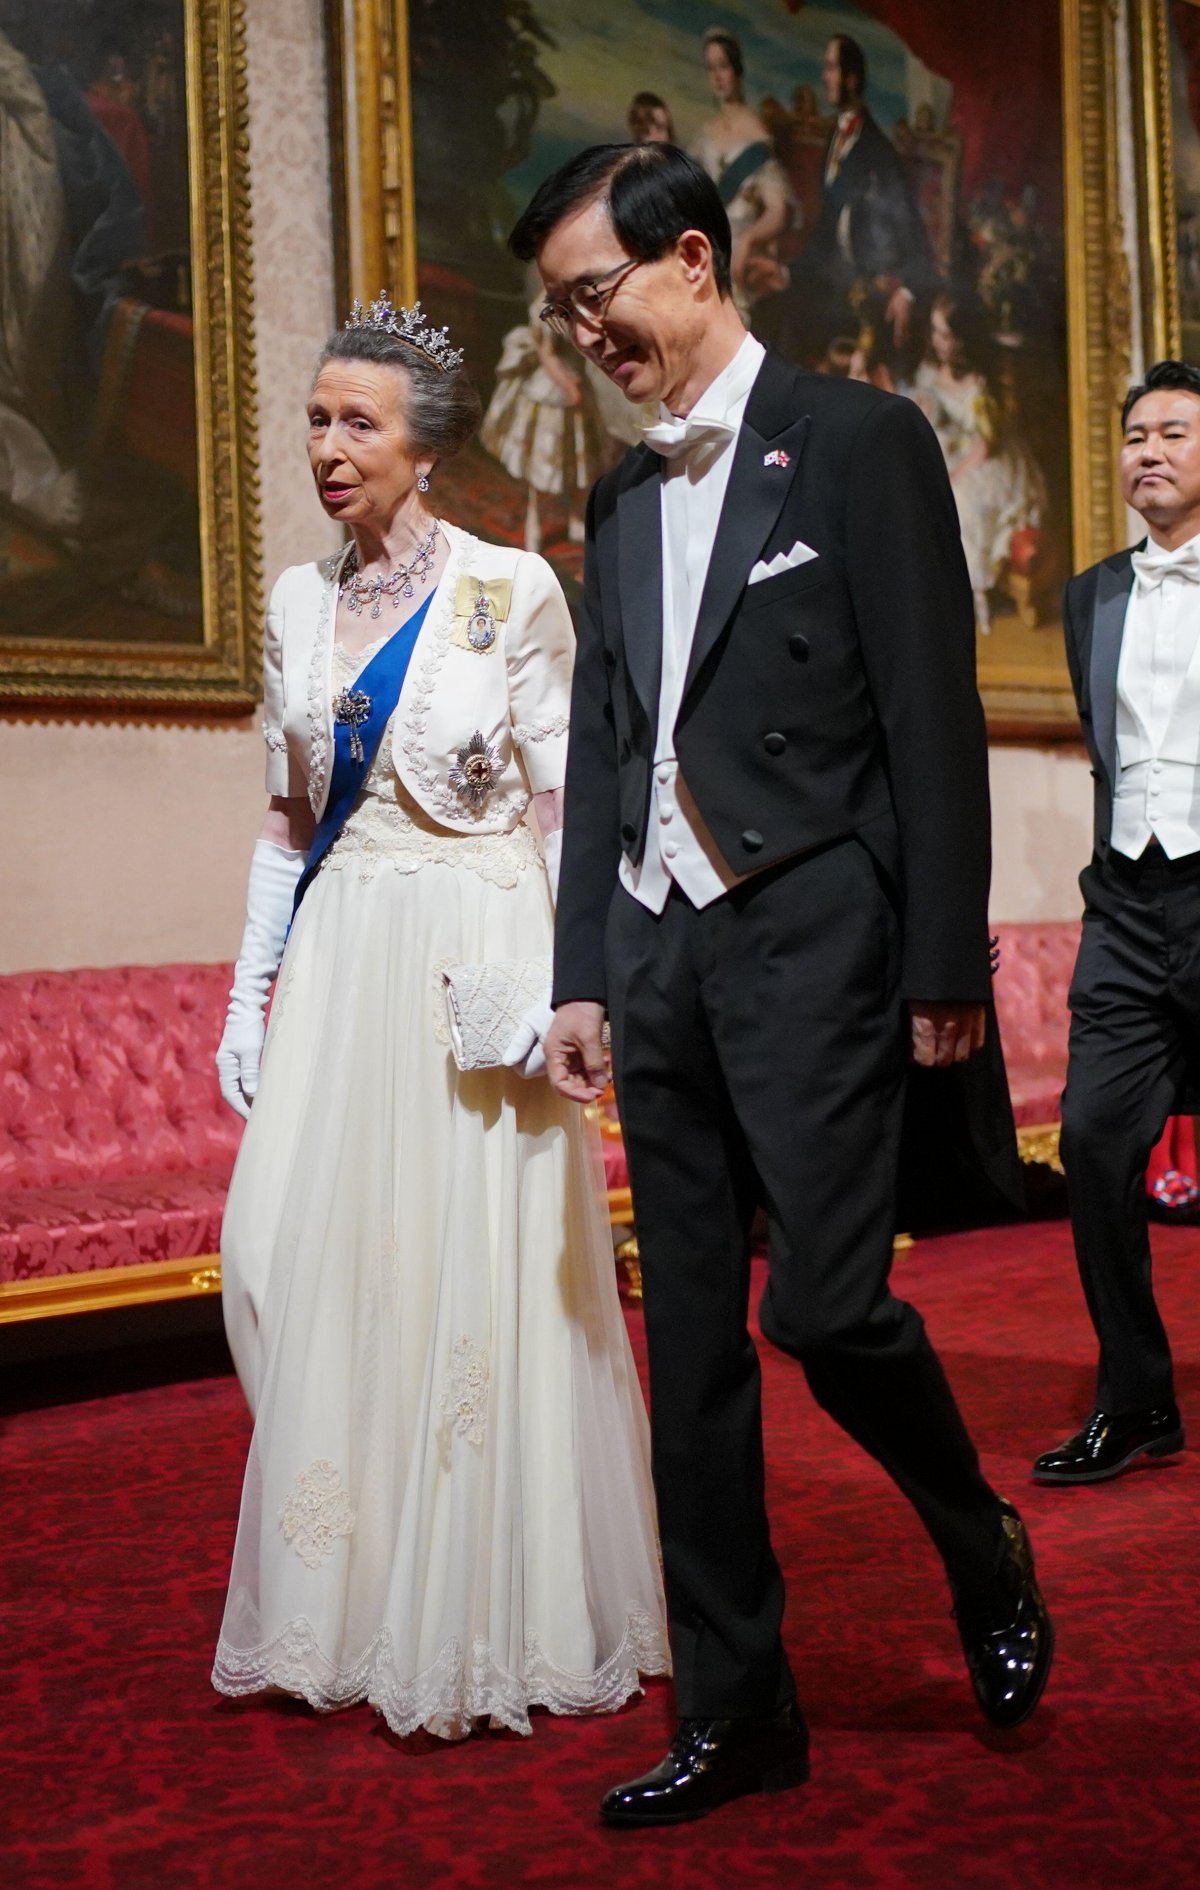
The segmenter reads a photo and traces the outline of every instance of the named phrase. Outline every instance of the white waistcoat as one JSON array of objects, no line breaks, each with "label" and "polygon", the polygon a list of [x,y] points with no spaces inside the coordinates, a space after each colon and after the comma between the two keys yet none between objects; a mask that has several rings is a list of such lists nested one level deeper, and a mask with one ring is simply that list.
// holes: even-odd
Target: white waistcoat
[{"label": "white waistcoat", "polygon": [[1126,615],[1118,671],[1117,702],[1118,775],[1114,795],[1111,845],[1127,857],[1139,858],[1153,833],[1170,859],[1182,857],[1200,850],[1200,585],[1172,576],[1146,598],[1135,581]]},{"label": "white waistcoat", "polygon": [[[533,794],[563,786],[575,638],[563,591],[548,563],[537,555],[486,543],[443,523],[451,554],[418,636],[392,721],[392,763],[408,791],[430,817],[453,831],[499,833],[517,826]],[[308,798],[319,820],[328,799],[333,740],[331,666],[337,583],[344,551],[324,560],[284,570],[270,596],[264,636],[264,735],[267,747],[266,783],[269,794]],[[478,808],[450,782],[460,753],[478,734],[496,759],[492,781]],[[496,622],[496,639],[485,652],[472,648],[465,631],[480,589],[490,598]]]}]

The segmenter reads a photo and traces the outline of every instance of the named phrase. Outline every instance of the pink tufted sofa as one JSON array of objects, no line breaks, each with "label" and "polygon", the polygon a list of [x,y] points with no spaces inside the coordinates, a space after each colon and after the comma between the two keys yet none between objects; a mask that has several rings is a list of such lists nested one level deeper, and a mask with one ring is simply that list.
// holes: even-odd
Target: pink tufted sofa
[{"label": "pink tufted sofa", "polygon": [[[997,925],[1002,960],[995,981],[995,999],[1005,1049],[1014,1114],[1023,1155],[1029,1161],[1046,1161],[1057,1168],[1060,1103],[1066,1072],[1069,1025],[1067,994],[1079,943],[1080,925],[1072,922]],[[1172,1117],[1150,1160],[1146,1185],[1153,1196],[1157,1183],[1173,1172],[1194,1178],[1198,1169],[1192,1118]]]},{"label": "pink tufted sofa", "polygon": [[998,924],[994,929],[1000,944],[1000,964],[994,983],[995,1002],[1004,1047],[1014,1114],[1018,1130],[1057,1123],[1066,1071],[1069,1023],[1067,995],[1079,943],[1080,925],[1071,922]]},{"label": "pink tufted sofa", "polygon": [[[222,1212],[242,1125],[220,1098],[212,1058],[224,1021],[231,965],[191,965],[0,975],[0,1322],[101,1306],[191,1296],[220,1289],[218,1251]],[[1056,1161],[1059,1100],[1065,1074],[1068,1024],[1066,994],[1078,940],[1077,923],[1000,925],[1001,965],[994,984],[1022,1153],[1030,1160]],[[627,1166],[611,1092],[599,1109],[610,1216],[617,1228],[633,1224]],[[1191,1120],[1176,1118],[1151,1162],[1151,1184],[1166,1168],[1196,1170]],[[629,1272],[636,1275],[636,1245],[625,1242]]]},{"label": "pink tufted sofa", "polygon": [[123,1301],[158,1299],[217,1289],[220,1219],[242,1124],[220,1099],[212,1058],[224,1017],[232,967],[222,964],[32,973],[0,977],[0,1321]]},{"label": "pink tufted sofa", "polygon": [[[1066,1074],[1069,1024],[1067,994],[1081,935],[1078,921],[998,924],[995,928],[1000,944],[1000,964],[993,986],[1021,1152],[1026,1161],[1045,1161],[1057,1167],[1060,1102]],[[600,1108],[606,1178],[614,1218],[628,1208],[628,1172],[611,1096]],[[1170,1167],[1196,1169],[1190,1118],[1175,1118],[1150,1162],[1150,1185]]]}]

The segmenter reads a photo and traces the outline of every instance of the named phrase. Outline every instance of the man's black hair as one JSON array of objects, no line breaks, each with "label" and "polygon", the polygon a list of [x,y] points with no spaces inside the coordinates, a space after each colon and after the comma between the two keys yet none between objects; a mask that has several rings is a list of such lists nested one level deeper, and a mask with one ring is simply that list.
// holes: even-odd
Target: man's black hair
[{"label": "man's black hair", "polygon": [[1154,364],[1146,373],[1143,381],[1131,387],[1125,397],[1121,411],[1121,426],[1124,433],[1130,412],[1136,403],[1149,393],[1164,390],[1181,390],[1200,397],[1200,368],[1188,362],[1169,359]]},{"label": "man's black hair", "polygon": [[605,200],[615,234],[629,255],[647,262],[659,260],[689,228],[702,232],[711,243],[715,281],[722,297],[730,293],[731,232],[728,217],[714,182],[696,160],[674,145],[607,144],[590,147],[567,162],[542,183],[509,235],[508,247],[523,263],[534,260],[542,244],[565,218],[592,201]]},{"label": "man's black hair", "polygon": [[859,43],[848,35],[838,33],[833,36],[838,46],[839,67],[845,81],[856,82],[857,95],[860,100],[866,92],[867,68],[865,52]]}]

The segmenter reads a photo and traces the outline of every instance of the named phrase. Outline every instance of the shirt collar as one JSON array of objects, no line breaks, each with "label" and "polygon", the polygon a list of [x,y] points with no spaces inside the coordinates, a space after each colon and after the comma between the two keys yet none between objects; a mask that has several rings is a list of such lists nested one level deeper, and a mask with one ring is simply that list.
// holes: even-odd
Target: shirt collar
[{"label": "shirt collar", "polygon": [[1140,547],[1141,551],[1158,559],[1182,560],[1186,555],[1200,560],[1200,532],[1170,552],[1156,542],[1147,530],[1144,544]]},{"label": "shirt collar", "polygon": [[[752,387],[765,357],[765,347],[752,335],[747,333],[737,353],[698,398],[688,418],[725,421],[739,424]],[[676,422],[678,418],[660,402],[658,419],[666,423]]]}]

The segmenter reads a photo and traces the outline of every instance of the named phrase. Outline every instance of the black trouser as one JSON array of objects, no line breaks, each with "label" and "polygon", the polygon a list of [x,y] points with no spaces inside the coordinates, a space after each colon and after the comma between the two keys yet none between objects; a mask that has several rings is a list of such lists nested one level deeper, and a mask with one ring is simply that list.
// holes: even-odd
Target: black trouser
[{"label": "black trouser", "polygon": [[610,913],[607,947],[614,1064],[641,1250],[650,1366],[653,1452],[678,1703],[684,1717],[766,1714],[793,1694],[780,1636],[784,1585],[771,1547],[764,1501],[759,1362],[748,1328],[749,1224],[758,1198],[766,1204],[772,1228],[770,1271],[760,1317],[768,1338],[801,1360],[816,1400],[887,1469],[919,1513],[957,1581],[986,1584],[995,1570],[1001,1534],[997,1506],[919,1315],[888,1289],[907,1026],[897,991],[898,922],[867,851],[853,840],[761,875],[699,912],[675,889],[657,918],[620,890]]},{"label": "black trouser", "polygon": [[1062,1108],[1062,1149],[1080,1277],[1101,1348],[1096,1403],[1107,1412],[1122,1413],[1170,1402],[1174,1396],[1170,1346],[1153,1296],[1145,1181],[1148,1159],[1180,1094],[1187,1071],[1200,1063],[1200,854],[1171,862],[1159,846],[1152,846],[1135,862],[1115,852],[1089,866],[1080,879],[1086,903],[1081,944],[1070,993],[1071,1023],[1068,1077]]}]

